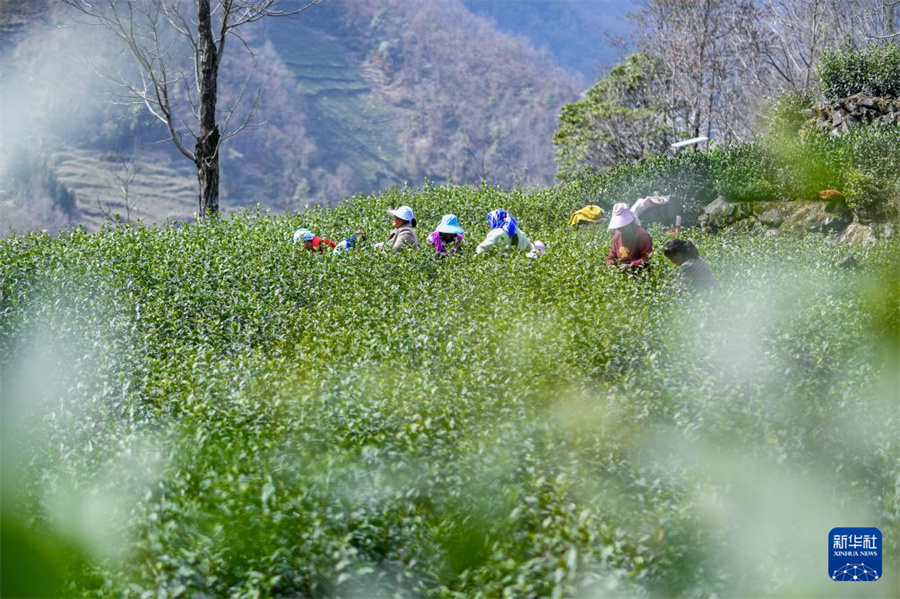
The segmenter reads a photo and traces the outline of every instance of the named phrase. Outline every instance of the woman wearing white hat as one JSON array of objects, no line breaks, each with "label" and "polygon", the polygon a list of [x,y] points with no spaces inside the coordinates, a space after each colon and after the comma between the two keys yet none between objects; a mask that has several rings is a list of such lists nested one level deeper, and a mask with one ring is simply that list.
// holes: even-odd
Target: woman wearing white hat
[{"label": "woman wearing white hat", "polygon": [[464,230],[459,226],[457,216],[452,214],[448,214],[443,216],[440,223],[434,231],[430,233],[426,241],[428,245],[434,246],[437,258],[442,258],[455,255],[462,246]]},{"label": "woman wearing white hat", "polygon": [[416,220],[412,209],[408,206],[401,206],[395,209],[388,209],[388,214],[392,216],[392,225],[393,229],[384,243],[375,244],[375,249],[380,251],[389,248],[395,251],[401,251],[405,246],[410,246],[414,248],[418,248],[418,241],[414,229],[416,225]]},{"label": "woman wearing white hat", "polygon": [[641,228],[639,220],[633,211],[625,203],[616,203],[612,210],[613,214],[608,228],[615,231],[607,259],[607,265],[617,266],[622,270],[643,268],[649,265],[649,260],[652,249],[652,241],[648,233]]}]

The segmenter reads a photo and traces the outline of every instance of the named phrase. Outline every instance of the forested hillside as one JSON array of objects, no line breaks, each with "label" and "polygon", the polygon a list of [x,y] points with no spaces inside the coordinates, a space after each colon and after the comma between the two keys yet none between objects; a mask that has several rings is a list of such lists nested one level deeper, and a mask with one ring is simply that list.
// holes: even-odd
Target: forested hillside
[{"label": "forested hillside", "polygon": [[464,0],[467,8],[474,13],[493,19],[500,31],[526,37],[536,48],[546,48],[560,66],[585,75],[589,80],[608,69],[618,57],[617,49],[611,42],[617,40],[628,40],[631,30],[628,14],[639,7],[639,0]]},{"label": "forested hillside", "polygon": [[[244,36],[251,55],[237,42],[227,52],[220,79],[223,114],[246,85],[250,92],[261,88],[254,123],[225,145],[222,154],[222,192],[224,209],[259,203],[275,210],[299,209],[312,203],[332,204],[353,193],[405,183],[420,185],[424,180],[536,185],[552,181],[555,174],[551,139],[560,106],[577,98],[580,83],[553,63],[551,56],[534,50],[526,40],[498,32],[491,20],[473,15],[459,0],[385,2],[332,0],[293,18],[274,19],[254,25]],[[121,90],[97,73],[134,79],[133,66],[98,27],[86,27],[58,4],[2,2],[2,23],[16,32],[2,48],[4,145],[0,157],[0,228],[51,228],[82,222],[94,229],[118,213],[127,218],[189,218],[196,208],[193,166],[165,143],[166,129],[137,105],[118,102]],[[241,108],[246,112],[252,104],[246,97]]]}]

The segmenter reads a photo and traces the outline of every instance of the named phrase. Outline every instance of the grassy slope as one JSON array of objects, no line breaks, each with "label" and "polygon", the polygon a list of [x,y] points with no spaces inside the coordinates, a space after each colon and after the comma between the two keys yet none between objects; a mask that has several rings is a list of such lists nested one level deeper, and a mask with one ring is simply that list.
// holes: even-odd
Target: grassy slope
[{"label": "grassy slope", "polygon": [[[896,349],[897,241],[871,249],[858,272],[833,267],[846,250],[826,238],[696,237],[723,284],[714,298],[678,299],[665,289],[675,270],[659,259],[647,281],[624,278],[604,267],[608,233],[566,230],[564,217],[587,199],[576,185],[527,193],[453,187],[354,199],[341,208],[286,217],[247,215],[218,224],[14,238],[0,243],[0,356],[8,389],[3,438],[23,468],[3,471],[5,494],[17,472],[21,506],[36,539],[58,534],[81,543],[94,577],[73,576],[76,590],[110,581],[100,595],[138,596],[145,590],[218,596],[287,595],[521,596],[585,594],[689,596],[836,596],[844,592],[823,576],[826,531],[847,522],[880,526],[895,557],[900,498],[897,493],[897,420],[889,365]],[[365,251],[340,258],[299,253],[289,243],[291,230],[302,224],[337,238],[362,225],[377,239],[387,234],[385,208],[402,203],[414,205],[424,228],[452,208],[468,231],[466,256],[438,264],[426,251],[377,257]],[[531,237],[548,241],[549,254],[535,263],[518,256],[474,259],[472,246],[486,231],[484,213],[501,205],[512,210]],[[900,583],[896,559],[890,557],[883,582],[845,591],[856,596],[888,596]]]}]

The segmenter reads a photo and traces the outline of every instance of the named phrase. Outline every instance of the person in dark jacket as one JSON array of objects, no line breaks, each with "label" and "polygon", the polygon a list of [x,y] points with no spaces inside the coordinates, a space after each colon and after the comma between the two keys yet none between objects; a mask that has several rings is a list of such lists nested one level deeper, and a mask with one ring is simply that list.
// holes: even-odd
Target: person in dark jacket
[{"label": "person in dark jacket", "polygon": [[697,247],[689,240],[674,239],[666,242],[663,249],[664,255],[679,268],[677,284],[678,289],[700,290],[715,287],[715,278],[709,264],[700,256]]}]

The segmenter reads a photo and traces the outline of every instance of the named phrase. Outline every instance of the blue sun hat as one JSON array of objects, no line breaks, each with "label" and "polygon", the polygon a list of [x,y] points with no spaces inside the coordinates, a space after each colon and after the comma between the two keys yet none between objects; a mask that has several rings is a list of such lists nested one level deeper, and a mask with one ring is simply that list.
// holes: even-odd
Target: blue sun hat
[{"label": "blue sun hat", "polygon": [[464,229],[459,226],[457,216],[452,214],[447,214],[442,216],[441,222],[436,229],[438,233],[451,234],[464,234]]},{"label": "blue sun hat", "polygon": [[310,241],[314,239],[313,233],[307,229],[300,228],[295,231],[293,235],[293,242],[298,243],[304,241]]}]

